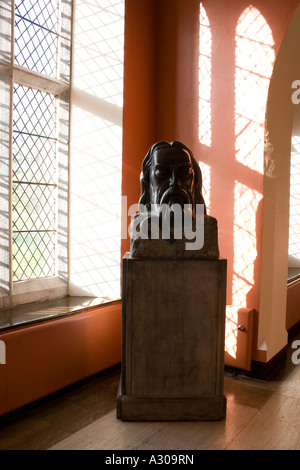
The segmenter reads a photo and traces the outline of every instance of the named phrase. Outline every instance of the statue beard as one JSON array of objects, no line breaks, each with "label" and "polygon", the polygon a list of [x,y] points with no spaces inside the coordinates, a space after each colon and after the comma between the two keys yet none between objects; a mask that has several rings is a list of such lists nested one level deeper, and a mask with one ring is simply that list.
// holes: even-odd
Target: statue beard
[{"label": "statue beard", "polygon": [[183,209],[185,204],[192,204],[193,202],[192,194],[188,191],[179,186],[174,186],[166,189],[166,190],[162,189],[156,196],[156,204],[160,205],[165,204],[171,206],[175,204],[180,205]]}]

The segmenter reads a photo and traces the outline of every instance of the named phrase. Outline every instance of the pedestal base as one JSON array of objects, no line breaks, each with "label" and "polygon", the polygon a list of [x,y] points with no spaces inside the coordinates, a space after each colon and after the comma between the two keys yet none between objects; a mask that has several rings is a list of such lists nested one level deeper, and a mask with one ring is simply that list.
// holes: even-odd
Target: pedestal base
[{"label": "pedestal base", "polygon": [[132,397],[123,395],[120,391],[117,398],[117,418],[126,421],[211,421],[220,420],[226,417],[226,396],[216,397],[179,397],[175,398],[143,397]]},{"label": "pedestal base", "polygon": [[186,421],[223,419],[226,414],[226,399],[223,394],[225,317],[226,295],[226,260],[133,259],[127,253],[123,259],[122,366],[120,387],[117,399],[117,417],[125,421]]}]

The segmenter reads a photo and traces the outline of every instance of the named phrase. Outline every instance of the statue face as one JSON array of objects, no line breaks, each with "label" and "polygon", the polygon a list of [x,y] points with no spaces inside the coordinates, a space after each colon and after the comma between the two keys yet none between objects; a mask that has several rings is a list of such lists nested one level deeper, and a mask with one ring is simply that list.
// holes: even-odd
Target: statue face
[{"label": "statue face", "polygon": [[194,172],[190,155],[185,150],[170,148],[157,148],[153,155],[150,171],[150,194],[151,204],[179,204],[183,207],[184,204],[193,204],[194,178]]}]

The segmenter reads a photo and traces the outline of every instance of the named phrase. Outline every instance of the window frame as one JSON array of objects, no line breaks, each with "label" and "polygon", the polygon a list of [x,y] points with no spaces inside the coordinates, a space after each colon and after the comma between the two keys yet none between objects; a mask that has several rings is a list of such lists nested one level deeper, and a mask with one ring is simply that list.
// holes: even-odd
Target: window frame
[{"label": "window frame", "polygon": [[[69,182],[70,108],[71,75],[73,14],[73,0],[64,0],[60,5],[61,39],[60,48],[62,52],[59,62],[60,79],[49,77],[15,64],[14,53],[15,4],[14,0],[7,2],[0,0],[0,20],[3,27],[0,36],[0,92],[3,97],[3,104],[0,113],[0,120],[4,125],[4,129],[0,131],[0,175],[2,167],[2,177],[0,177],[0,186],[5,189],[0,200],[0,224],[2,219],[3,229],[0,235],[0,308],[18,305],[45,299],[61,297],[68,295],[69,257]],[[12,200],[13,118],[13,88],[17,84],[36,89],[56,96],[59,108],[58,127],[57,164],[57,242],[56,253],[57,267],[55,276],[13,281],[12,262]]]}]

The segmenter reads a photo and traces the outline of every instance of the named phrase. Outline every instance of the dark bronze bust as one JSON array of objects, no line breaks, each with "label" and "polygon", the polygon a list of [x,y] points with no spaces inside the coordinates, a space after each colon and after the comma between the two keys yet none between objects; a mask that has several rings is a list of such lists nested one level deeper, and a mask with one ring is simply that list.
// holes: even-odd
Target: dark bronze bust
[{"label": "dark bronze bust", "polygon": [[140,200],[141,208],[150,211],[153,204],[158,205],[166,204],[170,206],[174,204],[178,204],[183,208],[185,204],[191,205],[194,213],[196,204],[203,204],[205,209],[205,205],[202,193],[202,176],[200,168],[195,159],[190,149],[183,144],[177,141],[169,143],[165,141],[161,141],[152,146],[144,159],[142,164],[141,185],[141,195]]},{"label": "dark bronze bust", "polygon": [[149,150],[142,163],[142,170],[140,179],[141,187],[141,193],[139,203],[139,213],[132,217],[131,232],[131,257],[139,257],[212,258],[218,258],[219,254],[218,248],[217,221],[213,217],[207,216],[205,203],[202,194],[202,175],[201,170],[191,150],[180,142],[176,141],[169,143],[165,141],[160,141],[153,145]]}]

